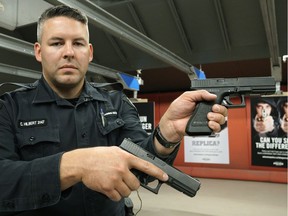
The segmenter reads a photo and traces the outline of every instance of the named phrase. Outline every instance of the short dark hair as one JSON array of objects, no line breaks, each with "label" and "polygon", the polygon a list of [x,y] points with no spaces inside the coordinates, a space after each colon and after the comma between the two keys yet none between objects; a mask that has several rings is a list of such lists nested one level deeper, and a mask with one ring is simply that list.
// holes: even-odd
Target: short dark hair
[{"label": "short dark hair", "polygon": [[62,16],[74,19],[88,26],[88,19],[86,15],[84,13],[77,9],[64,5],[60,5],[52,7],[44,11],[38,20],[37,25],[37,38],[38,42],[41,42],[42,32],[42,30],[44,22],[51,18]]}]

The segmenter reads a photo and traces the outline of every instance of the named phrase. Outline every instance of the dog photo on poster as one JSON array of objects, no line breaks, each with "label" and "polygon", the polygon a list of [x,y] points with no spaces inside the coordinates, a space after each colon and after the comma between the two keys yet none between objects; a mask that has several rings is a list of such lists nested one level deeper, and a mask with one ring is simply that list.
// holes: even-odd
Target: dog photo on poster
[{"label": "dog photo on poster", "polygon": [[288,140],[287,136],[288,130],[288,107],[287,96],[273,96],[269,97],[251,97],[251,126],[252,130],[251,134],[252,144],[252,165],[261,166],[269,166],[287,168],[287,164]]}]

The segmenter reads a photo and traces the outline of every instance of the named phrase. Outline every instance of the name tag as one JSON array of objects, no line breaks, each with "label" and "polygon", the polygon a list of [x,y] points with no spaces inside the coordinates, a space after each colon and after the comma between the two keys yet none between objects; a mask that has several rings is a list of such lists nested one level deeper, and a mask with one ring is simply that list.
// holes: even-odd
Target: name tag
[{"label": "name tag", "polygon": [[45,119],[39,119],[35,120],[19,120],[18,125],[19,128],[23,128],[38,127],[46,126],[47,124],[47,120]]}]

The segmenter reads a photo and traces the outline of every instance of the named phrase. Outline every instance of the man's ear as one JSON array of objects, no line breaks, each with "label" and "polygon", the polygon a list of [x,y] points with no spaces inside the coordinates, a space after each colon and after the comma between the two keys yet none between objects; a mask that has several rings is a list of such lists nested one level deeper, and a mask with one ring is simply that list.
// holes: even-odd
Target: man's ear
[{"label": "man's ear", "polygon": [[93,59],[93,45],[91,44],[89,44],[90,52],[89,62],[91,62]]},{"label": "man's ear", "polygon": [[41,46],[39,42],[36,42],[34,45],[34,54],[37,61],[40,62],[42,61],[41,52]]}]

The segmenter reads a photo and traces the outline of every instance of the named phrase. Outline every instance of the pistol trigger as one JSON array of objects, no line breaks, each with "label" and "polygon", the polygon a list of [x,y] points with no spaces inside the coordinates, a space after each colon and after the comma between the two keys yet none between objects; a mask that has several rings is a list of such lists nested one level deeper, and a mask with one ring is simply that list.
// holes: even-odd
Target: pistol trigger
[{"label": "pistol trigger", "polygon": [[245,103],[245,99],[244,95],[241,95],[241,102],[240,106],[243,107],[247,106],[246,105]]},{"label": "pistol trigger", "polygon": [[223,100],[222,104],[227,107],[232,106],[233,106],[233,104],[230,100],[229,96],[225,96],[223,99]]}]

